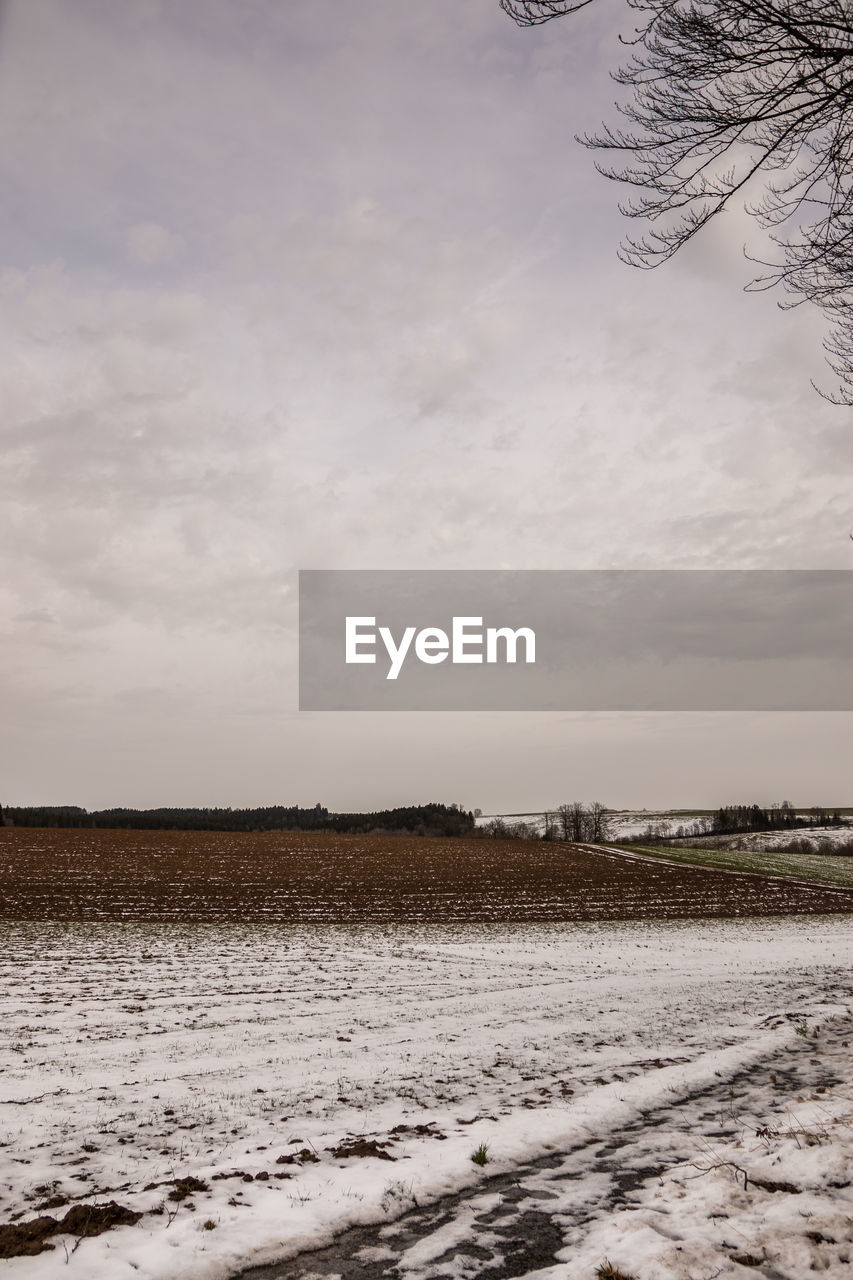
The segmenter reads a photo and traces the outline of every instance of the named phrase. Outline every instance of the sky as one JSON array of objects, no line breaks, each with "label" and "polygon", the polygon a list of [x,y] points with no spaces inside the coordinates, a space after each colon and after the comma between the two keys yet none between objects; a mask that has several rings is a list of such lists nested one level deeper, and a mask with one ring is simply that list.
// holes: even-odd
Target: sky
[{"label": "sky", "polygon": [[852,412],[821,400],[810,381],[827,383],[818,313],[780,310],[773,295],[742,292],[751,275],[742,248],[761,248],[750,218],[733,209],[666,267],[645,273],[619,263],[619,187],[599,175],[575,136],[613,118],[619,31],[632,21],[620,0],[601,0],[573,18],[519,30],[492,0],[292,0],[124,0],[5,0],[0,30],[0,803],[105,806],[313,804],[348,810],[441,800],[498,813],[532,810],[579,798],[619,807],[706,806],[730,802],[853,803],[847,778],[853,723],[850,713],[341,713],[297,711],[296,576],[300,569],[853,568]]}]

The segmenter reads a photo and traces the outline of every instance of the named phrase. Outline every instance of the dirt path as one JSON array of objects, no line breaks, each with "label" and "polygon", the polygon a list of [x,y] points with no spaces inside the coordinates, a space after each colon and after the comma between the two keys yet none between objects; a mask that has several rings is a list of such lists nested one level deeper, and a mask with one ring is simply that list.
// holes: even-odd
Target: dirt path
[{"label": "dirt path", "polygon": [[[486,1174],[479,1188],[410,1212],[391,1224],[347,1230],[330,1246],[277,1264],[243,1271],[235,1280],[317,1280],[324,1277],[352,1280],[471,1280],[482,1275],[490,1280],[508,1280],[561,1262],[571,1263],[591,1227],[632,1206],[674,1166],[695,1161],[699,1180],[707,1153],[758,1133],[774,1134],[794,1104],[825,1096],[830,1089],[850,1081],[851,1059],[847,1046],[853,1035],[853,1018],[821,1027],[818,1040],[803,1034],[788,1048],[712,1087],[663,1107],[616,1132],[604,1134],[579,1147],[491,1177]],[[827,1275],[846,1275],[848,1261],[843,1240],[830,1258],[835,1239],[807,1229],[809,1215],[799,1207],[792,1212],[797,1249],[812,1249],[815,1267]],[[800,1188],[758,1179],[744,1187],[743,1196],[772,1201],[775,1212],[784,1197],[797,1197]],[[741,1274],[737,1262],[753,1255],[733,1231],[734,1246],[722,1245],[717,1275]],[[766,1280],[778,1280],[791,1274],[766,1258],[745,1263]],[[851,1213],[849,1181],[837,1181],[829,1195],[841,1197],[844,1214]],[[674,1239],[680,1239],[677,1219],[669,1228]],[[739,1181],[743,1171],[731,1170],[725,1177]]]}]

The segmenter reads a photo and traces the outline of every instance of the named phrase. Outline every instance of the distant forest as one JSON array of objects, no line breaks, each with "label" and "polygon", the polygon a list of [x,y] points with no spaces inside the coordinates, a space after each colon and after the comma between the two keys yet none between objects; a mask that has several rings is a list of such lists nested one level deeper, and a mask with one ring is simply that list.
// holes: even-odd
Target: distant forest
[{"label": "distant forest", "polygon": [[[380,832],[447,837],[475,835],[509,838],[550,839],[598,842],[607,839],[609,814],[603,806],[563,805],[558,813],[545,814],[545,829],[498,819],[477,828],[474,814],[458,806],[433,803],[364,813],[335,813],[318,804],[312,808],[280,805],[246,809],[165,807],[145,810],[118,808],[93,811],[77,806],[0,807],[0,824],[25,827],[237,831],[323,831],[345,834]],[[631,837],[612,836],[621,843],[644,843],[722,835],[849,825],[837,809],[832,811],[818,807],[798,813],[789,802],[764,808],[758,805],[730,805],[672,830],[654,823]],[[587,819],[593,810],[600,813],[601,830],[574,829],[565,816],[573,810]]]},{"label": "distant forest", "polygon": [[325,831],[349,834],[364,834],[373,831],[394,832],[427,836],[458,836],[472,833],[475,824],[474,815],[456,805],[432,804],[404,807],[367,813],[331,813],[319,804],[312,808],[277,806],[247,809],[215,808],[163,808],[144,810],[117,808],[90,812],[79,806],[56,806],[6,807],[0,811],[0,817],[13,826],[44,827],[243,831]]},{"label": "distant forest", "polygon": [[716,834],[804,829],[813,826],[821,827],[845,825],[837,809],[831,812],[821,807],[815,807],[806,814],[798,814],[787,800],[780,805],[765,809],[758,805],[737,805],[720,808],[714,815],[711,830]]}]

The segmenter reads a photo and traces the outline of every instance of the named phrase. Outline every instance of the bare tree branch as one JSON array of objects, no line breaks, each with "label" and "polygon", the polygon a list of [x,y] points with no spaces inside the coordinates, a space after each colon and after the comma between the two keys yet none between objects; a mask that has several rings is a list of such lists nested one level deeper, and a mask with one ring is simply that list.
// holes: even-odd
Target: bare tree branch
[{"label": "bare tree branch", "polygon": [[590,4],[593,0],[500,0],[501,8],[506,12],[521,26],[530,26],[539,25],[559,16],[574,12]]},{"label": "bare tree branch", "polygon": [[[756,192],[746,209],[770,235],[775,251],[772,261],[757,261],[761,269],[750,289],[783,288],[787,307],[808,301],[822,308],[833,326],[825,345],[829,364],[839,381],[837,391],[820,393],[836,403],[853,405],[853,0],[627,0],[643,18],[638,30],[621,41],[633,50],[627,63],[611,74],[630,96],[618,109],[625,123],[579,140],[609,158],[596,165],[605,176],[633,187],[639,193],[620,206],[627,216],[647,223],[642,235],[625,239],[619,255],[633,265],[650,269],[669,259],[734,201]],[[501,6],[521,26],[536,26],[586,7],[588,0],[501,0]]]}]

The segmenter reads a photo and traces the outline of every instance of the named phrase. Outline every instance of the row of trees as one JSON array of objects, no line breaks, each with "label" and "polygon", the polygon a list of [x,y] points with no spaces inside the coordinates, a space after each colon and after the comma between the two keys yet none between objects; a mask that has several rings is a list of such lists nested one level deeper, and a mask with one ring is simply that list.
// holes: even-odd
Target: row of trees
[{"label": "row of trees", "polygon": [[712,818],[697,818],[689,822],[681,823],[673,828],[666,819],[652,820],[642,831],[620,837],[620,843],[645,845],[665,842],[671,840],[683,840],[709,835],[712,830]]},{"label": "row of trees", "polygon": [[607,808],[598,801],[587,804],[576,802],[560,804],[556,809],[543,814],[542,825],[511,821],[503,817],[492,818],[479,829],[485,836],[496,839],[511,838],[558,840],[579,843],[603,843],[610,838],[610,817]]},{"label": "row of trees", "polygon": [[[674,827],[664,819],[652,822],[642,831],[630,836],[621,838],[621,843],[646,844],[662,844],[703,837],[779,831],[793,831],[834,826],[847,826],[848,822],[837,809],[829,810],[820,806],[798,811],[787,801],[765,807],[756,804],[723,806],[714,813]],[[814,843],[806,841],[806,846],[812,848]],[[799,851],[792,846],[789,851]]]},{"label": "row of trees", "polygon": [[714,813],[673,827],[664,819],[650,823],[643,831],[630,836],[621,835],[614,837],[611,812],[600,802],[585,804],[578,802],[567,803],[543,814],[541,824],[495,817],[477,829],[485,837],[557,840],[578,843],[604,843],[616,837],[620,843],[650,844],[697,838],[704,836],[807,829],[848,825],[837,809],[831,811],[817,805],[806,811],[798,811],[787,801],[767,807],[756,805],[725,805]]},{"label": "row of trees", "polygon": [[[213,808],[163,808],[143,810],[116,808],[91,812],[79,806],[37,806],[0,808],[0,824],[38,827],[237,831],[324,831],[342,834],[367,834],[371,832],[391,832],[424,836],[459,837],[474,834],[497,839],[513,838],[555,840],[577,843],[604,843],[613,838],[612,813],[600,802],[585,803],[574,801],[545,812],[538,824],[496,816],[477,828],[480,811],[470,812],[458,805],[429,804],[362,813],[333,813],[320,804],[310,808],[277,806],[249,809]],[[721,806],[714,814],[674,827],[664,820],[653,822],[640,834],[618,837],[621,843],[659,843],[705,836],[806,829],[848,825],[837,809],[831,811],[819,806],[798,812],[788,801],[766,807],[755,804]]]},{"label": "row of trees", "polygon": [[15,826],[41,827],[237,831],[326,831],[344,834],[361,834],[377,831],[397,832],[405,834],[452,837],[470,834],[474,827],[474,815],[460,806],[433,803],[365,813],[333,813],[319,804],[311,808],[276,806],[240,809],[224,808],[162,808],[143,810],[116,808],[90,812],[79,806],[6,807],[5,820]]},{"label": "row of trees", "polygon": [[801,829],[811,827],[838,826],[845,825],[837,809],[831,812],[821,807],[814,807],[806,813],[798,813],[787,800],[765,809],[758,805],[737,805],[722,807],[714,814],[711,827],[712,834],[726,834]]}]

